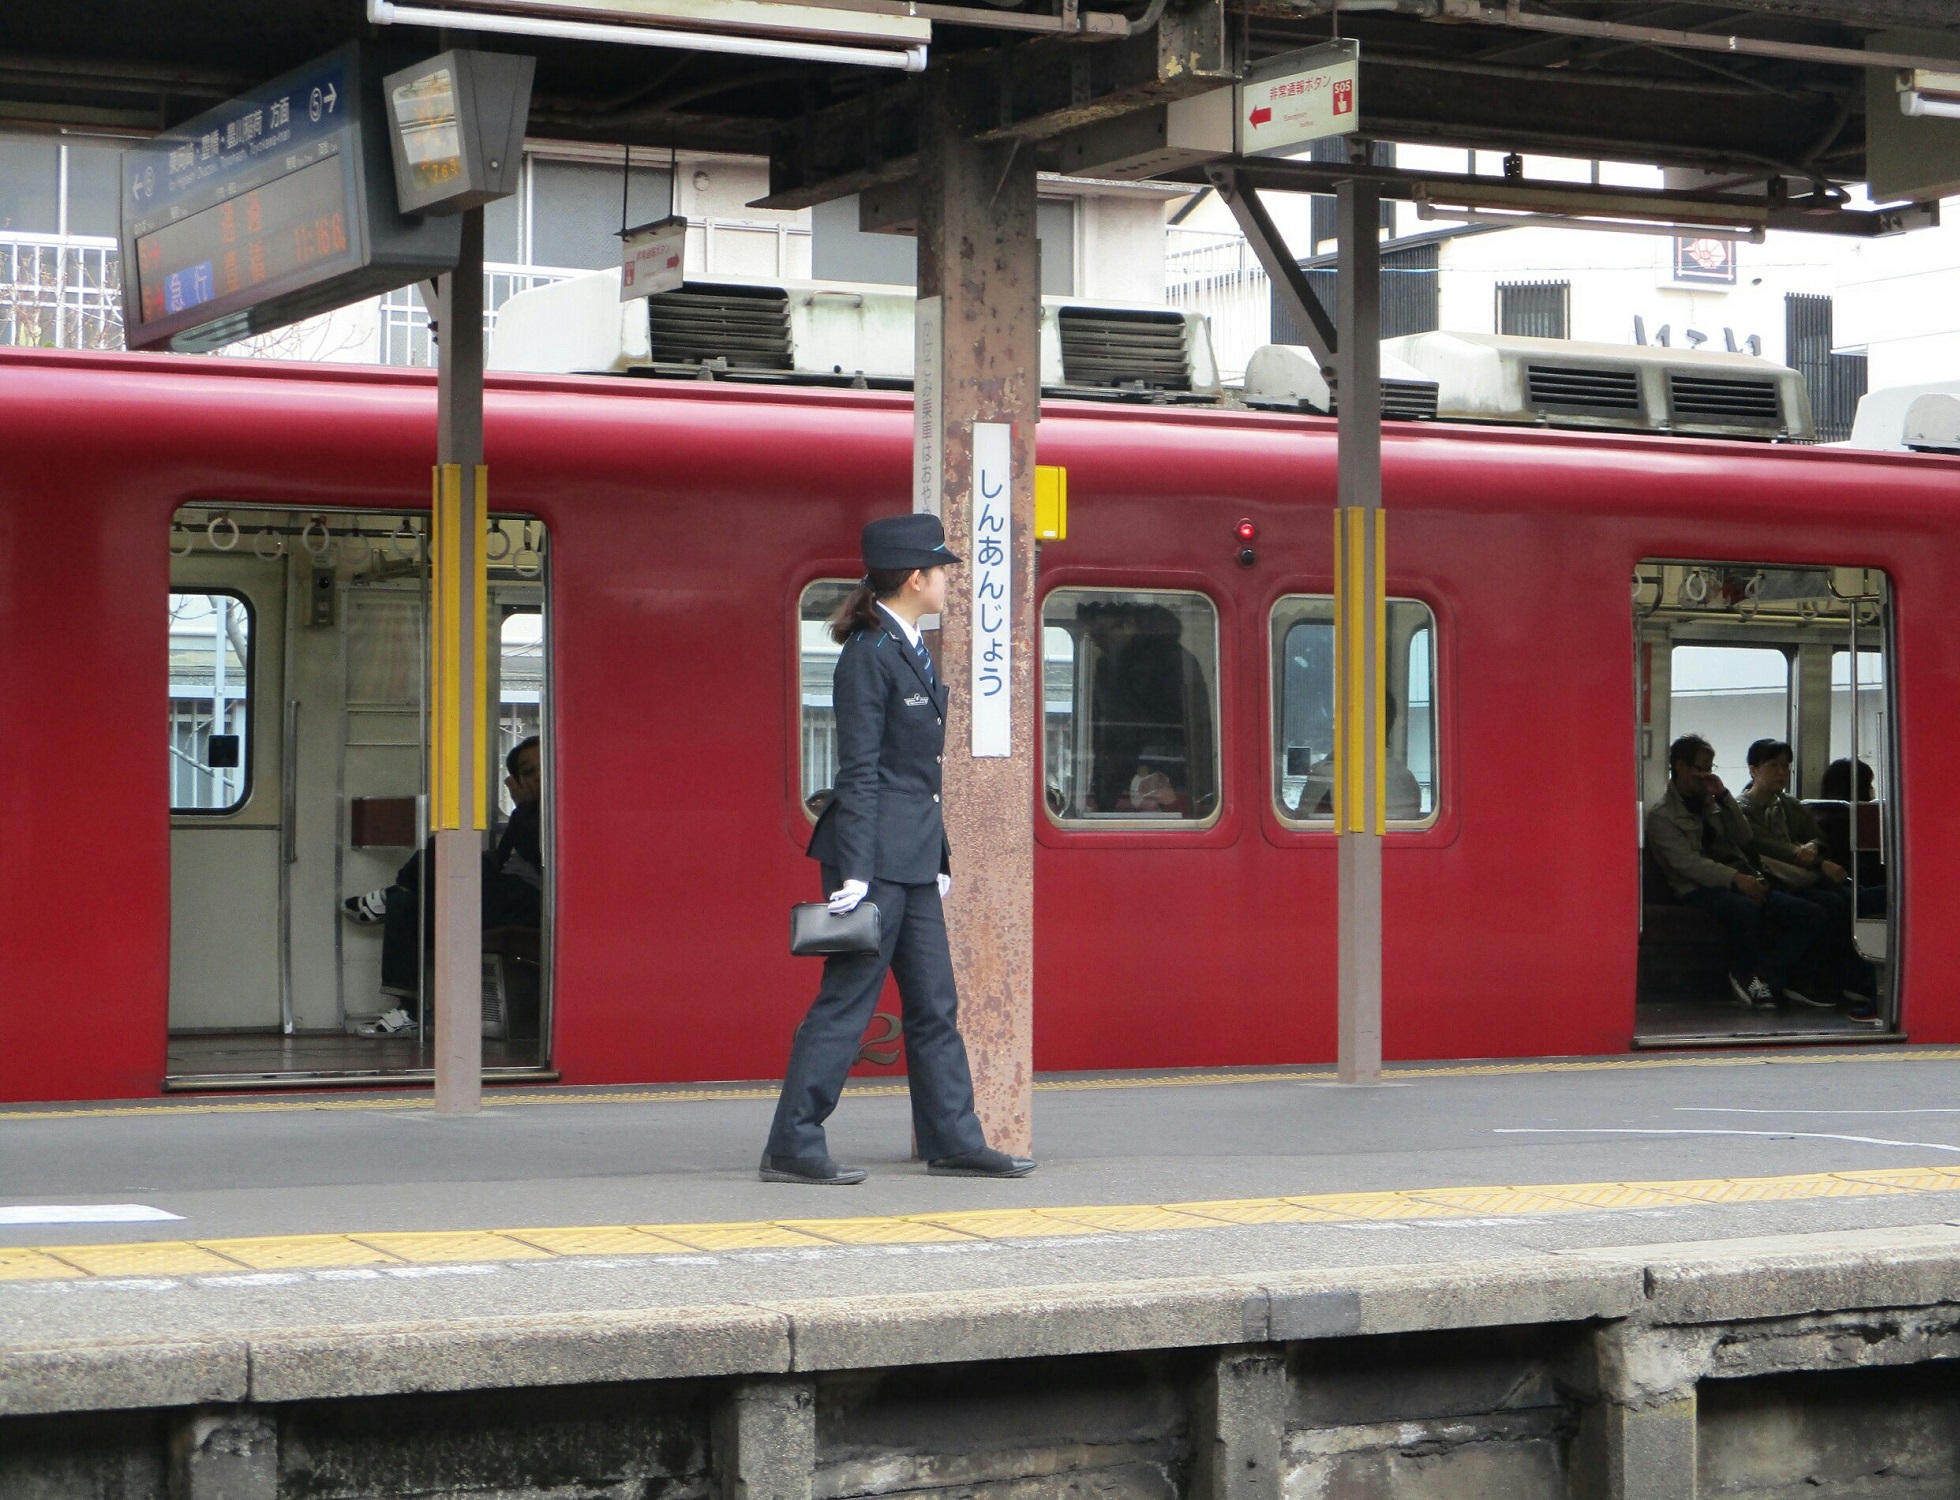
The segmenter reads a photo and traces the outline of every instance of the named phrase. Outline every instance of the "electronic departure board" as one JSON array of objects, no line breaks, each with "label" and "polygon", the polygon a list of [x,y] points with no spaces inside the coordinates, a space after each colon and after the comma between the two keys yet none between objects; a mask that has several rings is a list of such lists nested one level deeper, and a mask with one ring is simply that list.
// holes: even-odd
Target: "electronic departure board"
[{"label": "electronic departure board", "polygon": [[379,92],[382,73],[402,60],[358,45],[343,48],[123,153],[122,266],[127,341],[130,348],[210,349],[433,276],[455,266],[461,245],[457,219],[403,215],[397,206],[388,123]]}]

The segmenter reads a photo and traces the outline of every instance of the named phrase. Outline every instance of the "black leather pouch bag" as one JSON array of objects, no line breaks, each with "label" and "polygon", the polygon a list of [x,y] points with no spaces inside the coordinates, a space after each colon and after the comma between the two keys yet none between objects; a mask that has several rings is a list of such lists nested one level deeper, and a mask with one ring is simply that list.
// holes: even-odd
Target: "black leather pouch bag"
[{"label": "black leather pouch bag", "polygon": [[824,956],[832,954],[863,954],[879,952],[882,936],[880,910],[866,898],[848,913],[832,914],[826,903],[799,904],[791,907],[790,950],[792,956]]}]

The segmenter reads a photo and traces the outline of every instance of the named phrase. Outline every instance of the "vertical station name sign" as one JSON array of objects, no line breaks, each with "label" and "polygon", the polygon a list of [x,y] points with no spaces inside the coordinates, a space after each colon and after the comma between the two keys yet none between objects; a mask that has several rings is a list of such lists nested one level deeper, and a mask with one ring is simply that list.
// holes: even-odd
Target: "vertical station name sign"
[{"label": "vertical station name sign", "polygon": [[977,758],[1011,756],[1012,681],[1012,577],[1011,504],[1012,426],[1006,423],[974,423],[972,436],[971,555],[967,564],[971,580],[971,679],[972,755]]},{"label": "vertical station name sign", "polygon": [[126,339],[131,349],[207,350],[453,269],[461,246],[457,219],[405,215],[397,205],[388,122],[381,106],[378,57],[366,47],[350,44],[123,152],[120,236]]},{"label": "vertical station name sign", "polygon": [[1236,142],[1239,155],[1287,154],[1316,140],[1355,132],[1359,127],[1359,42],[1344,39],[1274,57],[1250,67],[1237,89]]}]

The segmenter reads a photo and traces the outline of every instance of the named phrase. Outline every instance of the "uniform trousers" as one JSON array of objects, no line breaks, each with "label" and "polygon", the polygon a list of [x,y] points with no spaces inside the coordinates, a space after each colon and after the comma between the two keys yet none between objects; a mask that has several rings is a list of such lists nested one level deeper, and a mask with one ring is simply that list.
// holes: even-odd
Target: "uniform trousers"
[{"label": "uniform trousers", "polygon": [[[929,1162],[982,1149],[986,1141],[976,1114],[967,1053],[957,1025],[958,1001],[941,899],[935,882],[914,885],[872,880],[867,898],[879,908],[882,940],[879,953],[827,956],[820,992],[798,1028],[766,1149],[771,1157],[812,1158],[828,1155],[824,1124],[835,1109],[889,972],[897,977],[915,1138],[920,1155]],[[838,869],[823,867],[824,890],[836,890],[842,883]]]}]

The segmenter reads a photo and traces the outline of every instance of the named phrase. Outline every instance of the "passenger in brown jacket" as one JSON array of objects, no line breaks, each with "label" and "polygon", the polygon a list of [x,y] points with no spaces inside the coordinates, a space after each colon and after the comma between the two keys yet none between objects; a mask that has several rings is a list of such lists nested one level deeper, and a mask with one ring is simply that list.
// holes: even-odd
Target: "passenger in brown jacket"
[{"label": "passenger in brown jacket", "polygon": [[1781,998],[1808,1005],[1816,1003],[1788,986],[1795,967],[1821,937],[1826,918],[1816,905],[1774,887],[1757,862],[1749,822],[1713,769],[1714,751],[1707,741],[1690,733],[1671,744],[1668,792],[1646,814],[1646,845],[1679,900],[1710,913],[1728,930],[1733,951],[1729,979],[1737,1000],[1746,1005],[1771,1007]]}]

